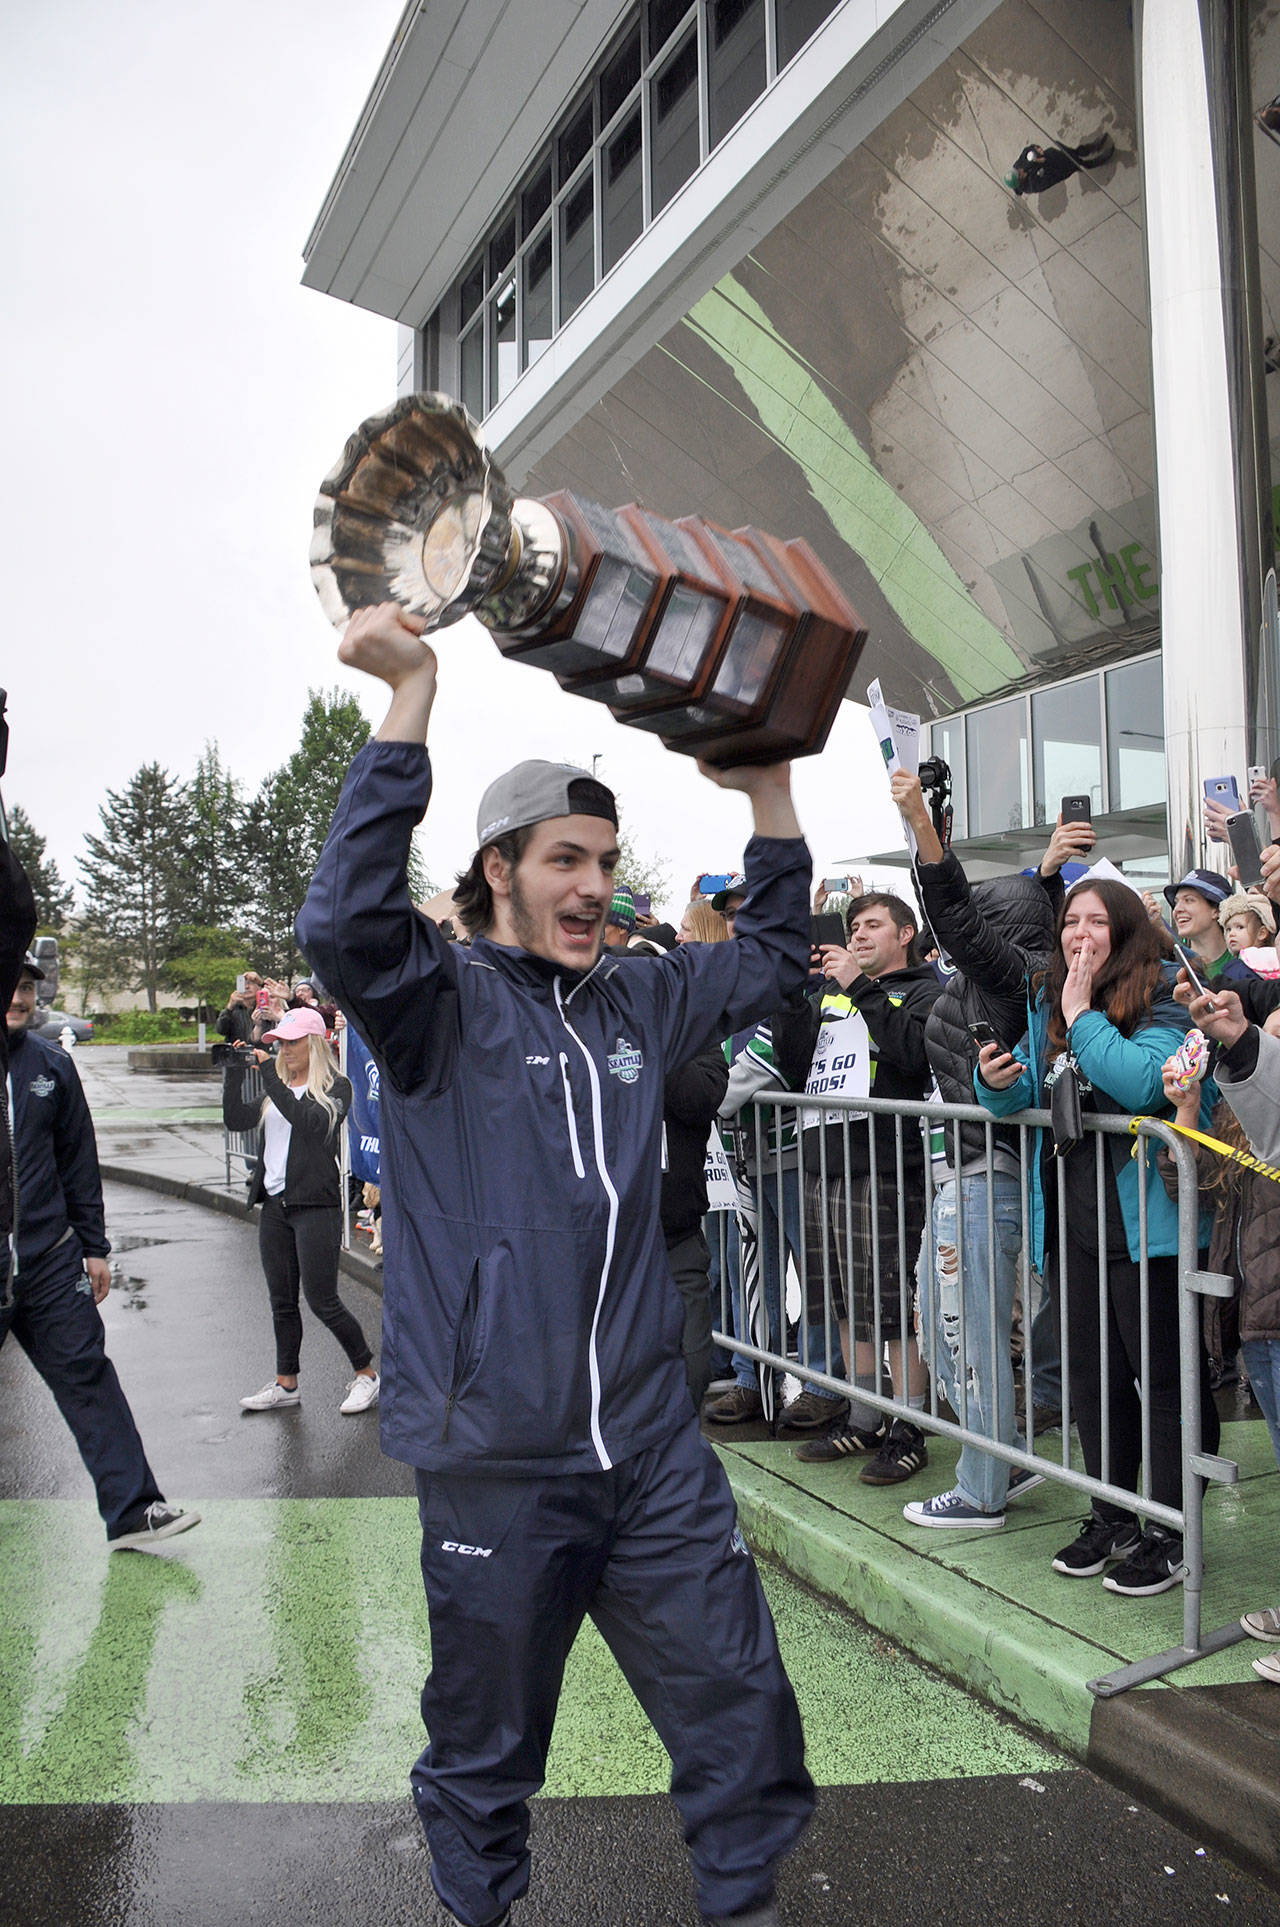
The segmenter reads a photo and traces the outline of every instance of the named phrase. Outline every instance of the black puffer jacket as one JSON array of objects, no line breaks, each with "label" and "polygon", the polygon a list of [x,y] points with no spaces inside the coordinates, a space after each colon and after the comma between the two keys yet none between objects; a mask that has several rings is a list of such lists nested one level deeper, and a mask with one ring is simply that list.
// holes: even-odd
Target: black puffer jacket
[{"label": "black puffer jacket", "polygon": [[[1027,1029],[1029,979],[1044,964],[1051,947],[1064,892],[1061,879],[1014,875],[971,886],[957,857],[948,850],[940,863],[916,865],[924,911],[938,939],[957,969],[934,1003],[924,1032],[927,1054],[944,1102],[971,1104],[978,1048],[966,1029],[970,1022],[986,1020],[1002,1044],[1011,1049]],[[961,1126],[964,1160],[981,1160],[985,1154],[985,1131],[979,1124]],[[1016,1133],[997,1131],[996,1137],[1016,1149]],[[952,1131],[946,1137],[951,1154]]]}]

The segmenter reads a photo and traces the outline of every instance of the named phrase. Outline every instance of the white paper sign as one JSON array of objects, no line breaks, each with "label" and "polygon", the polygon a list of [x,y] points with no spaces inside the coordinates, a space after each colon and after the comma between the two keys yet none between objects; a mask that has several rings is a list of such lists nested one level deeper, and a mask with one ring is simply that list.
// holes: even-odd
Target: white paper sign
[{"label": "white paper sign", "polygon": [[717,1129],[713,1126],[707,1149],[705,1171],[709,1211],[734,1210],[737,1204],[737,1188]]},{"label": "white paper sign", "polygon": [[[884,701],[879,679],[870,684],[867,691],[872,724],[883,759],[890,776],[901,769],[915,775],[919,768],[920,718],[914,714],[890,708]],[[914,864],[917,853],[917,841],[911,826],[904,822],[904,831]]]},{"label": "white paper sign", "polygon": [[[806,1096],[852,1098],[867,1097],[870,1091],[870,1038],[865,1019],[856,1011],[845,1017],[823,1022],[816,1044],[805,1089]],[[805,1108],[800,1115],[802,1128],[807,1129],[822,1124],[838,1123],[844,1118],[865,1117],[865,1112],[839,1110],[827,1111]]]}]

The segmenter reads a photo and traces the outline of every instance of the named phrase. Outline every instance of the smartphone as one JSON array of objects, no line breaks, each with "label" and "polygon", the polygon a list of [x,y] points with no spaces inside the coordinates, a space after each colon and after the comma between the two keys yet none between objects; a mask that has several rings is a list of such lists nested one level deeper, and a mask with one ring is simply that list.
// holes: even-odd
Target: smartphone
[{"label": "smartphone", "polygon": [[246,976],[244,972],[237,975],[235,986],[236,992],[242,995],[245,990],[246,984]]},{"label": "smartphone", "polygon": [[1092,811],[1091,796],[1087,794],[1062,795],[1061,802],[1061,820],[1063,824],[1092,821]]},{"label": "smartphone", "polygon": [[636,914],[646,916],[651,915],[651,895],[647,893],[635,893],[633,901]]},{"label": "smartphone", "polygon": [[1229,840],[1239,875],[1240,884],[1246,888],[1262,884],[1261,848],[1256,821],[1252,810],[1244,810],[1228,817],[1226,825]]},{"label": "smartphone", "polygon": [[706,873],[698,878],[698,888],[701,895],[705,897],[711,897],[727,888],[731,879],[731,873]]},{"label": "smartphone", "polygon": [[815,946],[830,944],[845,946],[847,941],[843,920],[837,912],[824,913],[811,915],[810,922],[811,943]]},{"label": "smartphone", "polygon": [[822,881],[822,888],[828,894],[835,892],[850,893],[851,889],[851,880],[847,877],[825,877]]},{"label": "smartphone", "polygon": [[1243,808],[1234,775],[1204,779],[1203,787],[1206,801],[1217,803],[1233,813],[1238,813]]},{"label": "smartphone", "polygon": [[1248,790],[1251,798],[1255,787],[1266,781],[1268,777],[1268,772],[1265,766],[1249,766],[1246,773]]},{"label": "smartphone", "polygon": [[1200,995],[1211,995],[1210,991],[1199,975],[1187,949],[1175,939],[1173,945],[1177,958],[1186,972],[1193,986]]},{"label": "smartphone", "polygon": [[979,1050],[988,1045],[994,1045],[1003,1052],[1007,1049],[1000,1041],[991,1026],[986,1021],[975,1021],[965,1027]]},{"label": "smartphone", "polygon": [[259,1010],[265,1009],[268,1005],[270,1000],[268,991],[264,988],[259,989],[256,994],[256,1005]]}]

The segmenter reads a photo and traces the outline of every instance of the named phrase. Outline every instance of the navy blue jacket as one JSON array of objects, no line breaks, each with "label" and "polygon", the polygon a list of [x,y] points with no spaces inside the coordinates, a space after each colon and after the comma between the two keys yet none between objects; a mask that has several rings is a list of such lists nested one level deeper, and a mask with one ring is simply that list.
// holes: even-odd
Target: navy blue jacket
[{"label": "navy blue jacket", "polygon": [[802,840],[752,839],[745,857],[749,887],[733,943],[685,946],[640,968],[604,955],[589,973],[570,972],[525,951],[477,937],[469,948],[450,944],[411,906],[405,877],[409,840],[431,794],[427,752],[413,744],[372,742],[355,757],[297,929],[299,946],[367,1041],[381,1069],[384,1290],[382,1441],[388,1454],[419,1467],[529,1476],[606,1468],[659,1442],[689,1419],[681,1351],[682,1308],[671,1278],[658,1212],[664,1076],[707,1044],[774,1010],[804,982],[808,964],[809,852]]},{"label": "navy blue jacket", "polygon": [[41,1037],[25,1032],[9,1036],[10,1077],[13,1096],[19,1207],[16,1241],[19,1275],[63,1239],[70,1228],[85,1256],[106,1257],[111,1249],[105,1234],[103,1199],[93,1125],[75,1065],[65,1051]]}]

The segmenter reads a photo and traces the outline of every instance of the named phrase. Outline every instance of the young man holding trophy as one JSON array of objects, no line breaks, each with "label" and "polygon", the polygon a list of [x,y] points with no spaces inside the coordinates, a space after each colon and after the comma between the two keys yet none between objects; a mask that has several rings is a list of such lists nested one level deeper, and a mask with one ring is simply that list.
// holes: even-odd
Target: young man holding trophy
[{"label": "young man holding trophy", "polygon": [[301,947],[370,1046],[382,1071],[384,1279],[382,1438],[386,1452],[416,1468],[433,1658],[421,1703],[430,1741],[412,1773],[415,1797],[431,1848],[433,1883],[451,1918],[467,1927],[496,1927],[529,1884],[528,1798],[540,1788],[565,1659],[585,1614],[595,1621],[667,1748],[704,1921],[771,1927],[775,1866],[801,1833],[814,1804],[798,1711],[725,1476],[692,1415],[681,1355],[681,1307],[667,1263],[658,1212],[664,1074],[707,1044],[761,1018],[801,988],[807,974],[810,861],[791,803],[788,764],[703,770],[715,783],[747,794],[755,817],[736,943],[684,946],[636,970],[601,952],[618,843],[615,799],[584,770],[524,762],[489,786],[479,810],[477,855],[459,890],[472,945],[451,945],[410,903],[406,867],[410,838],[431,794],[426,738],[437,668],[422,618],[386,602],[355,611],[338,653],[391,688],[388,716],[352,766],[297,930]]}]

